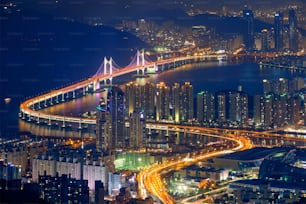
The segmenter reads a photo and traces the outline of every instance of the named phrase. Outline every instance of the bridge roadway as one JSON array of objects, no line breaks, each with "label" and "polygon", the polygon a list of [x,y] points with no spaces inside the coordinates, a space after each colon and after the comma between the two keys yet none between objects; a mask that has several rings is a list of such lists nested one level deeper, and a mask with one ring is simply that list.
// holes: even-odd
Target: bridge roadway
[{"label": "bridge roadway", "polygon": [[[172,64],[173,68],[182,64],[192,63],[197,60],[200,61],[205,61],[210,59],[219,60],[226,58],[239,56],[241,55],[221,54],[211,54],[207,55],[187,56],[175,57],[167,59],[159,60],[155,62],[147,62],[143,65],[139,65],[129,66],[100,75],[95,77],[91,77],[85,80],[69,85],[65,87],[50,91],[44,94],[28,99],[21,103],[20,108],[20,116],[24,119],[28,118],[28,121],[35,120],[39,123],[41,119],[47,120],[49,126],[54,121],[62,122],[64,128],[65,127],[65,123],[78,124],[81,130],[83,124],[91,124],[93,125],[97,122],[93,119],[69,116],[64,116],[46,113],[34,109],[34,105],[39,107],[42,102],[46,103],[47,99],[51,101],[55,98],[56,103],[59,103],[59,98],[63,103],[65,100],[65,94],[72,93],[74,98],[75,92],[76,91],[83,89],[83,96],[88,91],[89,87],[96,87],[96,85],[102,81],[106,82],[108,80],[111,82],[113,78],[130,73],[140,70],[144,71],[146,68],[153,67],[158,68],[158,66],[167,65]],[[250,56],[259,57],[274,57],[278,56],[278,53],[255,53]]]},{"label": "bridge roadway", "polygon": [[28,99],[21,103],[20,108],[20,116],[24,119],[27,117],[30,122],[32,118],[39,123],[41,118],[49,121],[48,124],[51,125],[51,121],[58,121],[63,122],[64,127],[66,122],[77,124],[79,124],[79,128],[82,128],[82,124],[95,124],[96,120],[77,117],[69,116],[63,116],[45,113],[38,110],[34,110],[34,106],[38,104],[40,108],[40,103],[45,102],[49,100],[55,99],[58,104],[60,97],[63,103],[65,99],[65,94],[71,93],[75,94],[75,90],[76,91],[83,89],[83,95],[91,86],[95,87],[98,82],[110,80],[110,83],[113,78],[130,73],[140,70],[144,70],[149,67],[156,67],[169,64],[173,64],[174,68],[177,64],[183,63],[182,64],[190,63],[187,61],[198,60],[215,59],[217,60],[226,57],[225,55],[218,55],[217,54],[213,55],[191,56],[177,57],[161,60],[154,62],[147,63],[144,65],[139,65],[129,66],[95,77],[91,77],[87,79],[65,87],[50,91],[44,94]]},{"label": "bridge roadway", "polygon": [[162,203],[167,204],[171,204],[176,203],[175,199],[168,194],[166,189],[163,183],[161,178],[164,173],[174,169],[181,168],[185,166],[188,166],[199,161],[218,156],[231,153],[235,151],[239,151],[252,148],[252,144],[251,140],[247,137],[243,136],[224,133],[207,134],[204,127],[203,130],[205,132],[199,131],[198,134],[205,134],[205,136],[217,137],[220,138],[234,141],[237,145],[226,150],[222,149],[215,149],[211,151],[207,151],[203,154],[199,156],[198,155],[193,157],[187,157],[184,159],[177,158],[177,160],[173,161],[168,161],[162,164],[158,164],[150,167],[141,171],[137,176],[137,180],[139,185],[139,196],[143,198],[147,198],[149,194],[158,199]]}]

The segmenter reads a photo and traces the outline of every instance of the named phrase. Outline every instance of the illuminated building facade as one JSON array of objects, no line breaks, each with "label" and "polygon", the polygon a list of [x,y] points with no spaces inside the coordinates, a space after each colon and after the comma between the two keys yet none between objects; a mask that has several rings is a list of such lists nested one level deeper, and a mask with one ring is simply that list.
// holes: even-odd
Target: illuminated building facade
[{"label": "illuminated building facade", "polygon": [[40,175],[38,181],[40,188],[41,186],[42,198],[43,200],[49,203],[89,203],[89,189],[87,180],[81,180],[73,178],[72,179],[70,175],[66,175],[64,174],[60,176],[56,175],[57,176],[44,175]]},{"label": "illuminated building facade", "polygon": [[217,94],[217,118],[218,122],[225,122],[226,120],[226,96],[224,92],[222,92]]},{"label": "illuminated building facade", "polygon": [[262,44],[261,49],[263,51],[269,51],[270,49],[270,41],[269,30],[267,29],[263,29],[261,32],[261,46]]},{"label": "illuminated building facade", "polygon": [[298,40],[297,23],[297,17],[295,12],[296,11],[292,9],[290,10],[289,11],[289,43],[289,50],[293,52],[297,52],[298,50]]},{"label": "illuminated building facade", "polygon": [[108,169],[103,162],[99,159],[88,158],[84,159],[84,152],[77,150],[67,150],[61,151],[58,149],[52,149],[44,154],[40,154],[36,155],[33,159],[32,170],[32,178],[34,182],[38,181],[40,175],[48,175],[54,177],[57,175],[62,176],[63,174],[68,175],[78,180],[82,180],[83,179],[88,181],[88,185],[90,190],[94,190],[95,180],[102,180],[103,183],[107,183],[107,179]]},{"label": "illuminated building facade", "polygon": [[275,49],[276,51],[280,51],[283,50],[284,46],[283,37],[283,31],[284,27],[283,22],[283,14],[280,12],[276,12],[274,18],[274,35]]},{"label": "illuminated building facade", "polygon": [[187,122],[188,120],[192,120],[194,116],[194,106],[193,91],[193,87],[190,82],[186,82],[181,86],[181,90],[180,109],[180,122]]},{"label": "illuminated building facade", "polygon": [[247,50],[253,50],[254,46],[254,15],[252,10],[246,9],[244,10],[243,11],[243,16],[246,22],[246,33],[244,37],[244,43],[245,45]]},{"label": "illuminated building facade", "polygon": [[215,118],[215,98],[214,94],[210,93],[206,91],[204,93],[204,91],[197,94],[197,119],[199,122],[210,121],[214,120]]},{"label": "illuminated building facade", "polygon": [[110,121],[111,116],[107,105],[107,100],[103,97],[102,96],[100,103],[101,104],[97,107],[96,120],[96,150],[101,152],[105,150],[108,150],[112,148],[111,125],[111,119]]},{"label": "illuminated building facade", "polygon": [[126,92],[125,93],[125,98],[126,114],[129,115],[129,114],[135,112],[133,111],[139,112],[143,110],[145,110],[146,114],[147,119],[153,119],[155,115],[155,109],[154,111],[155,103],[155,85],[151,83],[147,83],[143,85],[139,85],[139,84],[134,82],[130,82],[125,85]]},{"label": "illuminated building facade", "polygon": [[160,82],[156,87],[156,121],[167,120],[169,120],[170,112],[169,106],[170,104],[170,89],[164,82]]},{"label": "illuminated building facade", "polygon": [[109,110],[111,118],[111,137],[108,142],[109,142],[110,146],[111,149],[115,148],[119,148],[124,146],[124,118],[125,114],[124,99],[124,94],[122,90],[119,87],[113,86],[108,92],[107,98],[109,106]]},{"label": "illuminated building facade", "polygon": [[146,139],[146,120],[145,113],[143,112],[138,112],[140,113],[135,112],[130,114],[129,125],[129,147],[133,148],[134,149],[140,149],[145,147]]},{"label": "illuminated building facade", "polygon": [[180,88],[180,84],[178,83],[174,83],[174,85],[172,87],[172,103],[171,101],[172,107],[172,115],[173,119],[176,123],[180,122],[180,94],[181,96]]}]

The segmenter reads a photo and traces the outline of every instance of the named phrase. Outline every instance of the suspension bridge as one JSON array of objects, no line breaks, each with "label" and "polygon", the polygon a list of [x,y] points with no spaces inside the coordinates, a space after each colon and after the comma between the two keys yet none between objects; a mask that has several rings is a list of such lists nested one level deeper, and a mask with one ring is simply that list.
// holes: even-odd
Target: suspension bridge
[{"label": "suspension bridge", "polygon": [[227,56],[224,54],[213,54],[197,56],[184,56],[176,57],[154,61],[151,61],[145,54],[145,50],[137,51],[135,56],[127,66],[120,68],[110,56],[109,60],[105,57],[99,68],[93,76],[79,82],[54,90],[48,92],[44,94],[28,99],[21,103],[19,117],[30,122],[35,120],[38,124],[45,121],[49,125],[61,123],[64,128],[67,123],[72,124],[77,124],[80,129],[86,124],[96,124],[96,120],[93,119],[71,116],[58,115],[42,112],[41,109],[56,104],[63,103],[67,100],[76,98],[77,94],[85,95],[97,91],[102,87],[111,85],[114,78],[123,75],[135,72],[139,75],[143,75],[149,72],[154,73],[192,63],[198,62],[211,61],[211,60],[218,61],[224,60]]}]

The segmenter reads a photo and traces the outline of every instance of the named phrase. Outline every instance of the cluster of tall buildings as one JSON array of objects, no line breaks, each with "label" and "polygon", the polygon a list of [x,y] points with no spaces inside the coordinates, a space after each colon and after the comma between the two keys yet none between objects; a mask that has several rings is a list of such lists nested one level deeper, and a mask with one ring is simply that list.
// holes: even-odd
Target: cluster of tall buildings
[{"label": "cluster of tall buildings", "polygon": [[280,78],[277,80],[263,80],[263,94],[256,94],[251,102],[251,97],[241,91],[231,91],[212,93],[204,91],[197,94],[197,109],[196,119],[200,124],[221,126],[225,124],[243,127],[248,126],[253,124],[261,126],[263,128],[275,128],[290,124],[296,124],[305,123],[306,102],[305,88],[305,79],[298,77],[291,80]]},{"label": "cluster of tall buildings", "polygon": [[248,95],[240,91],[234,91],[220,92],[215,94],[203,91],[197,94],[197,120],[201,123],[205,123],[214,121],[220,124],[225,123],[223,122],[229,121],[234,122],[241,125],[245,125],[249,119],[248,114]]},{"label": "cluster of tall buildings", "polygon": [[260,124],[265,128],[275,128],[283,126],[287,124],[298,124],[302,121],[306,122],[305,118],[306,106],[305,102],[306,96],[304,91],[302,91],[305,83],[303,78],[296,78],[289,80],[283,78],[279,78],[278,80],[271,81],[267,80],[263,80],[264,95],[254,95],[254,121],[256,124]]},{"label": "cluster of tall buildings", "polygon": [[102,97],[100,105],[97,109],[97,138],[96,146],[99,151],[111,151],[118,148],[125,148],[140,149],[147,148],[148,140],[146,133],[146,121],[167,122],[183,124],[196,122],[201,125],[216,126],[226,126],[245,127],[254,124],[258,125],[264,128],[271,128],[280,127],[287,124],[297,124],[305,120],[305,95],[302,91],[305,85],[304,78],[298,77],[291,80],[281,78],[275,81],[263,80],[263,94],[256,95],[252,98],[247,94],[242,91],[241,87],[237,90],[231,90],[214,93],[203,91],[194,95],[192,83],[188,82],[182,84],[174,83],[171,87],[164,82],[156,84],[148,83],[141,85],[135,82],[131,82],[125,85],[125,93],[118,87],[114,87],[106,92],[105,97]]},{"label": "cluster of tall buildings", "polygon": [[97,131],[96,129],[97,137],[96,147],[100,151],[107,151],[119,148],[130,147],[134,149],[141,149],[146,147],[147,141],[145,131],[146,120],[152,121],[165,122],[170,121],[178,123],[181,122],[186,122],[194,118],[194,109],[193,88],[190,82],[186,82],[182,85],[175,83],[171,88],[163,82],[161,82],[156,85],[147,82],[145,85],[140,85],[134,82],[131,82],[125,85],[125,95],[119,87],[114,87],[108,91],[101,99],[100,105],[97,108]]},{"label": "cluster of tall buildings", "polygon": [[70,175],[70,177],[79,180],[86,180],[90,190],[95,190],[95,181],[99,180],[107,184],[108,178],[109,169],[101,159],[102,158],[87,158],[84,152],[80,150],[75,151],[70,149],[51,149],[45,153],[41,153],[36,155],[33,159],[32,170],[32,179],[34,182],[38,182],[41,175],[47,175],[53,177],[65,175]]},{"label": "cluster of tall buildings", "polygon": [[[283,51],[287,49],[292,52],[297,52],[299,49],[299,37],[297,16],[294,9],[290,9],[287,16],[285,18],[284,13],[279,11],[275,12],[274,17],[274,24],[273,29],[268,29],[266,28],[262,30],[259,36],[262,51]],[[243,12],[243,17],[246,23],[246,31],[244,35],[244,42],[246,50],[251,51],[255,49],[255,47],[258,49],[258,46],[255,46],[255,41],[256,38],[254,32],[254,18],[253,11],[249,9],[245,9]],[[288,19],[286,22],[285,19]]]}]

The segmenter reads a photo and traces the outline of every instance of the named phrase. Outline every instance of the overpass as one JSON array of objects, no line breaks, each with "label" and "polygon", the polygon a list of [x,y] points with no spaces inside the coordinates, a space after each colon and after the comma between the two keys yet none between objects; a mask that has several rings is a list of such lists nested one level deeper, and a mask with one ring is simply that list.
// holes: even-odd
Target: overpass
[{"label": "overpass", "polygon": [[[149,168],[144,169],[138,173],[137,178],[138,183],[139,187],[139,196],[144,199],[150,195],[155,198],[162,203],[167,203],[171,204],[176,203],[176,200],[168,194],[165,186],[162,181],[162,177],[164,173],[174,169],[180,168],[191,165],[199,161],[231,153],[235,151],[239,151],[252,148],[252,143],[250,139],[245,136],[235,135],[228,133],[219,132],[218,130],[214,130],[206,128],[200,128],[197,133],[206,135],[210,137],[216,137],[222,139],[230,140],[236,143],[234,146],[229,146],[225,149],[221,148],[214,148],[213,150],[205,149],[205,152],[200,155],[195,155],[190,157],[188,153],[184,159],[178,158],[159,164],[154,165]],[[212,132],[208,135],[207,131]]]}]

